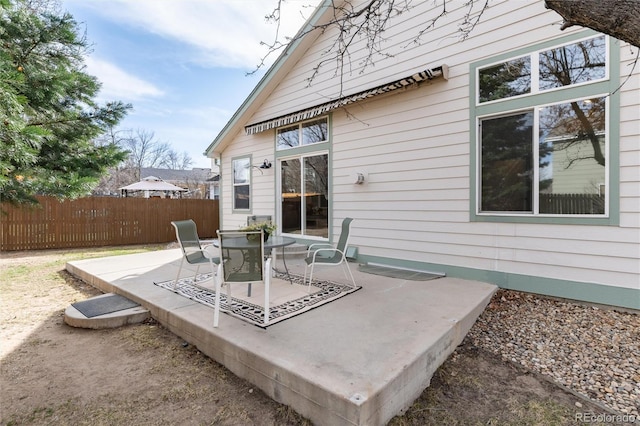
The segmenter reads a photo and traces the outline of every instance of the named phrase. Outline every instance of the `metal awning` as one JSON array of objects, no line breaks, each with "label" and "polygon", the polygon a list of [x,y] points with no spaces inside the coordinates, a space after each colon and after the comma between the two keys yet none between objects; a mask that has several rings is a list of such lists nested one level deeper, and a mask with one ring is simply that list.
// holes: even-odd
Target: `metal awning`
[{"label": "metal awning", "polygon": [[410,86],[426,80],[431,80],[440,77],[447,79],[447,73],[448,69],[446,64],[432,69],[427,69],[404,78],[334,100],[289,114],[245,126],[246,135],[250,135],[271,129],[284,126],[301,121],[310,119],[328,112],[362,100]]}]

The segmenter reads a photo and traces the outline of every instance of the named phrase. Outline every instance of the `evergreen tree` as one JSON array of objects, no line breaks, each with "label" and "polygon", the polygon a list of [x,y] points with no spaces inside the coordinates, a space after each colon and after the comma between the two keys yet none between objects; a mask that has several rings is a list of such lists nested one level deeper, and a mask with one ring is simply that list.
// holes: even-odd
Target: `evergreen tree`
[{"label": "evergreen tree", "polygon": [[131,107],[119,101],[100,105],[95,100],[100,88],[98,80],[84,72],[84,57],[88,51],[88,42],[80,34],[77,23],[70,14],[54,12],[43,6],[32,9],[26,0],[0,0],[0,141],[2,148],[0,152],[0,201],[13,204],[36,203],[35,195],[50,195],[60,198],[75,198],[88,194],[106,171],[126,158],[126,152],[114,144],[97,146],[92,141],[111,126],[115,126],[126,114]]}]

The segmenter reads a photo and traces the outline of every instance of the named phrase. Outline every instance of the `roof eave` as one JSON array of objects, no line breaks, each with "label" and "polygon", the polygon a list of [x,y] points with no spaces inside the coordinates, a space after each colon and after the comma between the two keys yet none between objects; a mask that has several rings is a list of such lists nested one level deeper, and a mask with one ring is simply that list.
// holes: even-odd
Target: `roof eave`
[{"label": "roof eave", "polygon": [[222,152],[228,143],[230,137],[244,128],[243,118],[253,113],[259,104],[258,100],[267,97],[289,70],[287,65],[300,56],[306,51],[305,47],[313,42],[320,32],[310,31],[331,16],[336,0],[324,0],[317,8],[298,33],[306,34],[301,37],[296,37],[283,51],[222,129],[204,152],[204,156],[211,157]]}]

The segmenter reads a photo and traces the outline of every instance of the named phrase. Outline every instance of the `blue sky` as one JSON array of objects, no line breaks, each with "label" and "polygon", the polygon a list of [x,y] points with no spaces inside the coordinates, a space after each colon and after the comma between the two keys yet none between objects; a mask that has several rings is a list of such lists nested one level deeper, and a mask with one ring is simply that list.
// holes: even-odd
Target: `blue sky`
[{"label": "blue sky", "polygon": [[[188,152],[194,162],[193,167],[210,167],[210,160],[201,155],[258,82],[263,72],[253,76],[244,75],[256,67],[267,49],[259,43],[271,41],[275,35],[276,25],[266,23],[264,17],[273,10],[278,0],[62,0],[62,8],[72,14],[86,34],[93,51],[86,59],[87,73],[97,77],[103,84],[99,97],[100,101],[119,100],[133,104],[133,109],[118,128],[154,132],[157,141],[169,143],[176,152]],[[315,0],[287,0],[284,4],[281,34],[292,36],[312,13]]]}]

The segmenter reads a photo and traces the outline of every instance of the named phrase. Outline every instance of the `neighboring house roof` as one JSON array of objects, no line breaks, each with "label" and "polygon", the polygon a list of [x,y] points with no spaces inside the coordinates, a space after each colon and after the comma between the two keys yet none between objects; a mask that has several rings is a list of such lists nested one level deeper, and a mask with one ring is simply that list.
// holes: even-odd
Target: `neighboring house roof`
[{"label": "neighboring house roof", "polygon": [[141,168],[140,176],[143,178],[150,176],[157,177],[165,181],[176,182],[207,182],[211,176],[212,171],[208,168],[196,168],[189,170],[159,169],[161,168]]}]

